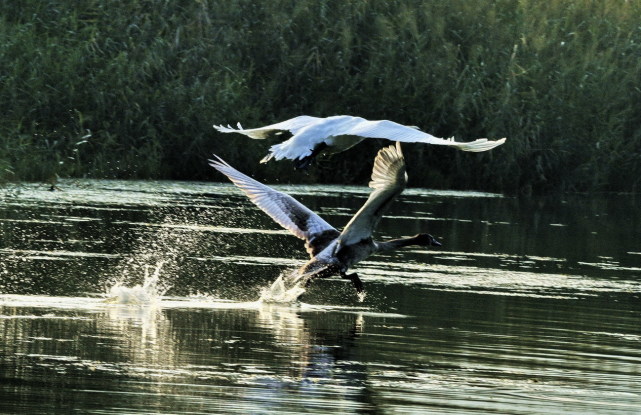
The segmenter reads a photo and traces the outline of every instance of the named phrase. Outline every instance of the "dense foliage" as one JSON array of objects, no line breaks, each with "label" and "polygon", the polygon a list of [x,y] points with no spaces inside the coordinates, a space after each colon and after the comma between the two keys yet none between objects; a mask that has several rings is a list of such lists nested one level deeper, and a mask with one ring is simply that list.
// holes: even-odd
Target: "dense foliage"
[{"label": "dense foliage", "polygon": [[277,0],[260,2],[252,0],[138,0],[120,3],[104,0],[65,1],[24,0],[0,3],[0,177],[4,180],[46,180],[56,175],[87,177],[207,179],[223,180],[204,162],[214,151],[240,170],[270,181],[366,183],[378,143],[367,143],[318,164],[308,175],[292,173],[290,162],[258,163],[271,143],[213,131],[212,124],[241,122],[250,128],[302,114],[322,116],[348,114],[415,125],[435,135],[460,139],[509,137],[506,144],[488,153],[471,154],[434,146],[406,145],[411,185],[440,188],[470,188],[501,191],[594,190],[639,191],[641,175],[641,2],[620,0],[480,0]]}]

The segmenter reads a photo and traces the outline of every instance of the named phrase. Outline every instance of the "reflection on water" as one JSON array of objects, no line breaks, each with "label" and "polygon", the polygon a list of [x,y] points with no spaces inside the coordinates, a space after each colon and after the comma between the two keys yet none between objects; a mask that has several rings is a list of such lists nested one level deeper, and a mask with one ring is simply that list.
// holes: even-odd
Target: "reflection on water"
[{"label": "reflection on water", "polygon": [[[43,310],[31,306],[32,298],[6,296],[3,300],[1,326],[6,339],[21,339],[3,352],[3,374],[9,382],[0,389],[7,396],[29,395],[29,399],[13,402],[15,410],[22,413],[60,411],[79,406],[44,401],[51,385],[62,384],[84,405],[91,409],[94,403],[114,414],[132,408],[145,408],[168,412],[179,411],[192,412],[195,404],[204,414],[223,410],[238,413],[253,413],[264,410],[266,404],[273,404],[274,412],[283,407],[281,400],[302,400],[303,396],[312,392],[304,406],[322,408],[336,405],[334,391],[347,386],[342,383],[362,374],[343,373],[334,378],[333,373],[344,371],[336,360],[343,341],[351,342],[360,332],[364,318],[358,309],[326,309],[316,306],[286,307],[256,303],[236,303],[199,300],[166,300],[162,307],[106,304],[99,299],[59,298]],[[123,393],[116,406],[111,401],[114,392]],[[339,407],[358,407],[359,403],[341,402]],[[394,315],[377,314],[380,320],[395,319]],[[301,403],[291,402],[291,408],[302,408]],[[245,405],[233,400],[238,398],[248,399]],[[40,301],[49,302],[46,297],[37,297]]]},{"label": "reflection on water", "polygon": [[[445,243],[439,250],[410,249],[373,257],[358,266],[368,294],[361,304],[348,283],[336,278],[312,284],[297,303],[277,304],[257,300],[266,290],[276,298],[275,278],[305,261],[300,241],[286,234],[228,185],[203,183],[84,181],[61,183],[62,192],[51,192],[31,184],[4,189],[0,201],[0,396],[2,413],[309,413],[641,413],[639,388],[641,360],[641,244],[638,200],[621,196],[520,200],[489,194],[410,189],[394,206],[378,228],[383,239],[429,231]],[[366,188],[343,187],[283,186],[337,227],[343,226],[369,193]]]}]

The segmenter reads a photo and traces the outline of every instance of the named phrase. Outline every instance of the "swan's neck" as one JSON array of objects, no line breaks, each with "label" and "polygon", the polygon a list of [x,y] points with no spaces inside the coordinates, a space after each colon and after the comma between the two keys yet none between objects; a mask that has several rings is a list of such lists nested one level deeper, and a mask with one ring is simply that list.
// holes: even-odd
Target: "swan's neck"
[{"label": "swan's neck", "polygon": [[390,251],[405,247],[410,245],[414,245],[418,244],[416,235],[415,237],[401,238],[395,239],[383,242],[377,242],[377,251],[380,252]]}]

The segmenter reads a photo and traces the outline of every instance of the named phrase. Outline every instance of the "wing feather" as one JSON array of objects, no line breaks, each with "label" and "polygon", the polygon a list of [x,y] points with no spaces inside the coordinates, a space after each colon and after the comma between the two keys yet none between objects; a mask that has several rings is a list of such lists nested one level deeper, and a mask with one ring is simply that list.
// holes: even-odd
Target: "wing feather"
[{"label": "wing feather", "polygon": [[442,145],[454,147],[463,151],[478,152],[486,151],[505,143],[505,137],[499,140],[493,141],[483,138],[470,142],[456,142],[453,138],[447,139],[439,138],[413,127],[400,124],[389,120],[371,121],[362,119],[362,121],[349,126],[341,132],[344,135],[354,135],[362,137],[387,139],[392,141],[424,143],[436,145]]},{"label": "wing feather", "polygon": [[346,226],[341,234],[337,245],[336,252],[342,247],[360,242],[364,239],[370,238],[375,228],[386,209],[392,202],[405,188],[407,181],[406,167],[399,141],[395,145],[389,146],[380,150],[375,159],[371,180],[368,186],[375,190],[370,195],[365,203]]},{"label": "wing feather", "polygon": [[272,135],[282,133],[287,131],[293,135],[306,126],[321,119],[321,118],[303,115],[284,121],[274,124],[262,127],[251,129],[243,129],[239,122],[237,129],[230,126],[216,125],[213,126],[217,131],[225,133],[240,133],[255,139],[264,139]]},{"label": "wing feather", "polygon": [[[236,170],[219,157],[214,154],[215,160],[209,160],[210,165],[225,175],[239,188],[247,195],[252,202],[270,216],[273,220],[299,238],[306,241],[310,252],[314,252],[326,246],[328,237],[332,235],[338,236],[339,232],[316,214],[312,211],[289,195],[278,191],[255,180]],[[316,246],[320,244],[324,246]]]}]

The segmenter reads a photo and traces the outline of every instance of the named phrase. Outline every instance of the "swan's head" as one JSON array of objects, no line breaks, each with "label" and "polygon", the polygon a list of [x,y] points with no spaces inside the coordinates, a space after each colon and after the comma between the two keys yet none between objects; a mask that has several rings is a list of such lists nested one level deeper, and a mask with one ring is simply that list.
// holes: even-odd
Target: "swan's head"
[{"label": "swan's head", "polygon": [[420,233],[422,234],[418,234],[414,237],[414,241],[416,245],[427,246],[434,246],[438,247],[442,246],[441,242],[440,242],[435,238],[431,235],[426,233]]}]

